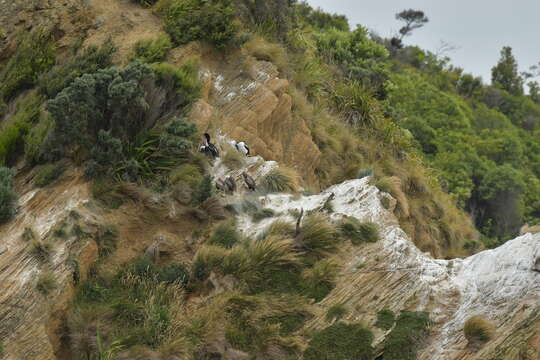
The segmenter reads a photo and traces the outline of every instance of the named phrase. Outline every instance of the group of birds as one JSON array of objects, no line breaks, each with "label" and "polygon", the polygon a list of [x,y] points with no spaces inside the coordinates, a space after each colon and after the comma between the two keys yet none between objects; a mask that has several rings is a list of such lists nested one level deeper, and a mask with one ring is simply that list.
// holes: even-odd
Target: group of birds
[{"label": "group of birds", "polygon": [[[208,133],[204,133],[204,137],[203,142],[199,148],[199,151],[214,159],[219,158],[219,149],[211,142],[211,138]],[[217,179],[215,183],[217,189],[221,191],[225,191],[233,193],[237,190],[237,185],[235,179],[231,176],[227,176],[225,180]],[[230,143],[236,150],[246,156],[250,156],[250,150],[247,144],[242,141],[238,142],[233,139]],[[256,182],[245,170],[242,174],[243,179],[247,187],[251,191],[256,191]]]}]

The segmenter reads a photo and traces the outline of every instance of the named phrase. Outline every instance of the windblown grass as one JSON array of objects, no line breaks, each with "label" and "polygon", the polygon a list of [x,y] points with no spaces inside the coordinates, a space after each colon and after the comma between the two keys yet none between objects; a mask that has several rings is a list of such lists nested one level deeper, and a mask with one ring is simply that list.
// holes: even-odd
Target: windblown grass
[{"label": "windblown grass", "polygon": [[262,188],[269,192],[297,192],[299,189],[299,177],[295,170],[281,167],[279,168],[275,168],[273,169],[261,179],[261,184]]}]

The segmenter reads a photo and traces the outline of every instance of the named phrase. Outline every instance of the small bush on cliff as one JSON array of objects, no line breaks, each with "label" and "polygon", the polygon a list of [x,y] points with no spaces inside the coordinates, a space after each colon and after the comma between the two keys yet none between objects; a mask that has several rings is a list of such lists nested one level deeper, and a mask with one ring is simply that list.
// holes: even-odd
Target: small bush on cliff
[{"label": "small bush on cliff", "polygon": [[349,239],[355,245],[359,245],[366,242],[376,242],[379,238],[378,230],[375,224],[367,222],[363,223],[354,218],[350,217],[342,222],[339,227],[341,232],[342,236]]},{"label": "small bush on cliff", "polygon": [[393,312],[389,309],[383,309],[377,313],[377,320],[375,324],[373,325],[375,326],[382,329],[387,330],[391,329],[394,324],[395,320],[395,316]]},{"label": "small bush on cliff", "polygon": [[45,187],[53,182],[61,176],[65,169],[64,164],[48,164],[41,167],[39,169],[36,173],[34,180],[35,185],[39,187]]},{"label": "small bush on cliff", "polygon": [[373,349],[371,345],[373,338],[371,331],[357,324],[347,324],[340,322],[330,326],[314,335],[310,341],[307,348],[304,353],[304,360],[318,360],[322,359],[343,360],[355,359],[356,360],[370,360],[373,356]]},{"label": "small bush on cliff", "polygon": [[13,174],[11,170],[5,167],[0,167],[0,223],[6,222],[8,220],[15,214],[15,209],[16,201],[17,197],[12,188],[12,176]]},{"label": "small bush on cliff", "polygon": [[35,85],[38,79],[39,75],[46,71],[54,65],[55,59],[55,50],[50,35],[37,31],[22,38],[18,45],[17,50],[6,65],[0,72],[0,98],[9,99],[13,97],[23,90],[31,88]]},{"label": "small bush on cliff", "polygon": [[234,9],[231,3],[227,0],[212,0],[208,1],[198,0],[162,0],[158,6],[159,12],[164,16],[165,28],[175,43],[179,45],[183,44],[196,40],[204,40],[209,42],[218,47],[223,47],[233,39],[237,31],[237,27],[234,18]]},{"label": "small bush on cliff", "polygon": [[136,43],[134,47],[133,54],[133,58],[141,61],[147,63],[153,63],[161,61],[165,59],[169,50],[170,50],[172,46],[171,41],[168,35],[163,34],[153,39],[141,40]]},{"label": "small bush on cliff", "polygon": [[267,174],[261,179],[261,184],[264,189],[269,192],[294,192],[298,191],[299,187],[299,179],[298,175],[294,170],[285,168],[274,168]]},{"label": "small bush on cliff", "polygon": [[43,295],[47,295],[55,289],[56,289],[58,285],[53,273],[51,272],[45,272],[41,274],[40,273],[36,287]]},{"label": "small bush on cliff", "polygon": [[220,246],[226,248],[230,248],[240,241],[240,236],[236,230],[236,225],[234,221],[227,221],[218,225],[215,229],[211,237],[209,239],[207,244],[212,245]]},{"label": "small bush on cliff", "polygon": [[397,319],[395,327],[386,338],[384,342],[384,360],[415,360],[418,347],[421,342],[427,333],[430,322],[428,313],[424,312],[418,312],[402,311]]},{"label": "small bush on cliff", "polygon": [[468,318],[464,325],[464,332],[465,336],[470,343],[483,343],[491,340],[494,334],[494,329],[493,325],[484,318],[480,316],[475,316]]}]

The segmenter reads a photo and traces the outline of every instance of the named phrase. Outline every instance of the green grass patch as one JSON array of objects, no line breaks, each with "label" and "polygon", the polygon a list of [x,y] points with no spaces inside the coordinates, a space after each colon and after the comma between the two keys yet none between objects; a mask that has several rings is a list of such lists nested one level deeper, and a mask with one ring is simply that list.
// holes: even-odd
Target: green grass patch
[{"label": "green grass patch", "polygon": [[240,234],[236,231],[236,224],[234,220],[230,220],[221,223],[216,227],[211,237],[209,239],[207,244],[212,245],[220,246],[226,248],[231,248],[241,240]]},{"label": "green grass patch", "polygon": [[375,224],[368,222],[361,222],[354,218],[348,217],[339,225],[339,229],[343,237],[349,239],[353,245],[359,245],[363,243],[370,242],[375,242],[379,240],[379,233],[377,228]]},{"label": "green grass patch", "polygon": [[172,46],[171,40],[168,35],[163,34],[153,39],[140,40],[136,42],[134,46],[132,58],[148,63],[153,63],[161,61],[165,59],[168,53]]},{"label": "green grass patch", "polygon": [[377,320],[374,325],[374,326],[382,329],[387,330],[391,329],[395,322],[395,316],[393,312],[389,309],[385,308],[377,313]]},{"label": "green grass patch", "polygon": [[395,326],[386,338],[384,342],[384,360],[415,360],[417,351],[428,331],[430,323],[429,314],[425,312],[418,312],[402,311],[398,317]]},{"label": "green grass patch", "polygon": [[338,322],[314,334],[308,345],[304,353],[304,360],[319,360],[323,359],[342,360],[372,360],[374,351],[371,345],[373,338],[371,331],[357,324],[349,324]]},{"label": "green grass patch", "polygon": [[340,304],[336,304],[331,307],[327,310],[326,316],[326,320],[331,321],[336,320],[340,320],[344,316],[346,315],[348,311],[346,307],[344,305]]}]

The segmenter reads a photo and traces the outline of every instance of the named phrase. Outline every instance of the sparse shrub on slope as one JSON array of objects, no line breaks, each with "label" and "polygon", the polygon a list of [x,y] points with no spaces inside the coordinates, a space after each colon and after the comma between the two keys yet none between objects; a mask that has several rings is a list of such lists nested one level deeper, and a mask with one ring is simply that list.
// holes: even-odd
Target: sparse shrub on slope
[{"label": "sparse shrub on slope", "polygon": [[339,226],[342,236],[349,239],[355,245],[359,245],[366,242],[375,242],[379,239],[379,235],[378,230],[375,224],[367,222],[363,223],[354,218],[350,217],[342,222]]},{"label": "sparse shrub on slope", "polygon": [[274,168],[267,174],[261,179],[261,184],[264,189],[269,192],[294,192],[298,191],[299,187],[298,181],[299,183],[298,174],[294,170],[285,168]]},{"label": "sparse shrub on slope", "polygon": [[18,94],[20,91],[31,88],[36,84],[40,75],[52,67],[55,62],[55,51],[50,34],[43,33],[38,30],[20,39],[17,49],[14,55],[10,57],[10,60],[0,72],[0,98],[8,100]]},{"label": "sparse shrub on slope", "polygon": [[236,33],[237,27],[234,21],[234,9],[231,3],[227,0],[212,0],[208,1],[196,0],[173,0],[163,1],[158,6],[159,12],[164,16],[165,29],[175,43],[179,45],[184,44],[196,40],[204,40],[209,42],[218,47],[222,47],[228,44],[234,37]]},{"label": "sparse shrub on slope", "polygon": [[9,168],[4,167],[0,167],[0,223],[6,222],[8,220],[15,214],[15,210],[16,202],[17,197],[13,190],[12,178],[13,174]]},{"label": "sparse shrub on slope", "polygon": [[492,339],[494,335],[495,330],[493,325],[481,316],[472,316],[465,321],[464,328],[464,332],[465,336],[470,343],[484,343]]},{"label": "sparse shrub on slope", "polygon": [[171,49],[172,45],[170,39],[168,35],[163,34],[153,39],[141,40],[136,43],[133,50],[133,59],[136,59],[146,63],[153,63],[161,61],[165,59],[169,50]]},{"label": "sparse shrub on slope", "polygon": [[308,346],[304,353],[304,360],[322,360],[320,359],[345,360],[353,359],[358,360],[371,360],[374,352],[371,344],[373,340],[373,335],[371,331],[357,324],[347,324],[342,322],[338,322],[315,334],[309,342]]},{"label": "sparse shrub on slope", "polygon": [[384,360],[415,360],[417,351],[427,333],[430,323],[429,314],[425,312],[418,312],[402,311],[398,317],[395,326],[386,338],[384,342]]}]

